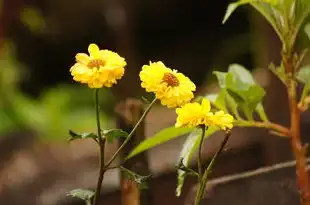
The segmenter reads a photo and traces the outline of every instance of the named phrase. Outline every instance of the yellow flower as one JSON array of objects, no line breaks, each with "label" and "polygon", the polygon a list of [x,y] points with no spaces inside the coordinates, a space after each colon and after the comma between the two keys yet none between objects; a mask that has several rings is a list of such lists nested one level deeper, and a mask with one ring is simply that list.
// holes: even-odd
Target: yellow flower
[{"label": "yellow flower", "polygon": [[176,111],[177,115],[178,115],[175,127],[184,127],[182,126],[196,127],[200,125],[205,125],[206,123],[206,116],[210,116],[214,114],[210,112],[211,107],[210,104],[211,103],[207,100],[203,99],[202,103],[200,104],[196,102],[192,103],[188,103],[181,107],[182,108],[177,108]]},{"label": "yellow flower", "polygon": [[161,100],[161,104],[166,106],[169,108],[173,108],[181,106],[187,103],[194,97],[193,92],[196,88],[195,84],[187,77],[180,73],[175,70],[170,70],[172,69],[166,67],[163,63],[159,61],[154,63],[150,62],[150,65],[144,65],[139,75],[142,82],[141,86],[146,89],[147,92],[151,92],[155,93],[157,99]]},{"label": "yellow flower", "polygon": [[177,115],[177,120],[175,126],[178,127],[185,127],[183,126],[196,127],[201,125],[208,126],[216,126],[224,130],[229,129],[233,127],[232,121],[233,123],[233,118],[231,115],[227,114],[222,111],[218,111],[214,113],[209,110],[211,110],[210,101],[206,99],[203,99],[201,104],[197,103],[198,102],[190,103],[186,104],[180,108],[175,109],[178,116]]},{"label": "yellow flower", "polygon": [[233,119],[234,120],[232,115],[224,113],[224,111],[220,110],[222,111],[219,111],[215,112],[214,116],[211,117],[212,120],[214,125],[218,126],[219,127],[224,130],[229,129],[231,129],[233,126],[232,121],[233,123]]},{"label": "yellow flower", "polygon": [[96,44],[90,44],[88,48],[89,55],[82,53],[78,53],[75,58],[76,58],[76,63],[71,67],[70,71],[72,76],[74,80],[78,82],[87,84],[91,88],[111,87],[114,84],[116,84],[118,79],[121,79],[124,74],[124,68],[126,65],[125,59],[121,57],[116,53],[108,50],[100,50]]}]

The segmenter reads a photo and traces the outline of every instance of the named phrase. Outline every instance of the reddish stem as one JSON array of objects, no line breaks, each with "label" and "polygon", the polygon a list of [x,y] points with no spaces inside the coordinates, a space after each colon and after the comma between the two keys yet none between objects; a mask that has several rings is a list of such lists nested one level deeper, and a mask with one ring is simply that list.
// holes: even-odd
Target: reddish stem
[{"label": "reddish stem", "polygon": [[283,62],[289,77],[287,84],[288,97],[290,110],[291,136],[291,144],[292,148],[296,161],[296,171],[298,187],[300,191],[301,195],[300,200],[302,205],[310,205],[310,193],[309,178],[307,168],[307,164],[306,153],[305,149],[302,144],[301,140],[300,131],[300,110],[298,109],[298,105],[296,89],[295,72],[295,68],[292,60],[292,56],[291,52],[287,55],[283,55]]}]

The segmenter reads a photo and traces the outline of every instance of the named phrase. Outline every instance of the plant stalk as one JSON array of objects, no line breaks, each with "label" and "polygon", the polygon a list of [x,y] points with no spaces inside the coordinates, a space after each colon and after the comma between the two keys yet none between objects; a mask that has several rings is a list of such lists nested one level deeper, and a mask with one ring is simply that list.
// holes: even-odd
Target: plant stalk
[{"label": "plant stalk", "polygon": [[125,140],[114,154],[108,162],[104,165],[105,169],[108,168],[121,151],[126,145],[129,142],[136,130],[147,115],[150,110],[157,100],[157,98],[154,98],[153,100],[146,109],[137,123],[131,131]]},{"label": "plant stalk", "polygon": [[201,127],[202,131],[199,144],[198,156],[197,163],[198,168],[199,180],[201,180],[202,170],[202,161],[201,157],[202,151],[202,146],[204,138],[205,132],[206,127],[204,125]]},{"label": "plant stalk", "polygon": [[95,103],[96,117],[97,131],[98,135],[98,139],[99,151],[100,151],[99,156],[99,172],[96,190],[95,195],[93,202],[93,205],[98,205],[100,196],[102,183],[106,169],[104,168],[104,164],[105,146],[105,138],[102,138],[100,123],[100,114],[99,95],[99,89],[96,89],[95,92]]},{"label": "plant stalk", "polygon": [[304,146],[302,145],[300,133],[300,111],[298,107],[297,93],[296,88],[297,83],[295,77],[296,70],[295,66],[292,61],[293,57],[292,51],[288,53],[284,53],[283,58],[283,64],[285,67],[286,72],[287,70],[287,75],[289,76],[287,84],[287,88],[289,104],[290,112],[290,120],[291,128],[290,126],[291,134],[291,145],[296,161],[296,171],[298,187],[301,193],[300,200],[302,205],[310,205],[310,193],[309,178],[307,168],[306,152]]},{"label": "plant stalk", "polygon": [[220,147],[213,157],[208,166],[205,170],[203,175],[202,177],[200,176],[199,184],[199,188],[197,193],[195,199],[194,205],[199,205],[201,200],[203,197],[208,179],[209,174],[211,171],[217,158],[218,158],[223,151],[225,146],[226,145],[228,141],[230,136],[231,136],[231,132],[230,130],[226,132],[225,137],[220,146]]}]

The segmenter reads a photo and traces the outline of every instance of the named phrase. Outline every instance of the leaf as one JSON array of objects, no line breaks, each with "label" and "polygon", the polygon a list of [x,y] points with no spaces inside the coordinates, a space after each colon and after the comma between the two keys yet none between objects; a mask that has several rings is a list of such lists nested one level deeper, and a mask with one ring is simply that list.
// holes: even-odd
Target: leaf
[{"label": "leaf", "polygon": [[226,94],[227,94],[225,90],[226,89],[221,89],[221,91],[217,94],[209,94],[204,97],[207,98],[216,108],[224,111],[227,112],[226,105],[226,100],[225,102]]},{"label": "leaf", "polygon": [[75,189],[71,191],[67,194],[67,195],[72,197],[80,199],[85,201],[87,205],[91,205],[92,198],[94,197],[95,193],[93,190],[85,189]]},{"label": "leaf", "polygon": [[156,146],[163,143],[190,132],[196,128],[191,128],[185,127],[177,128],[173,126],[171,127],[169,127],[162,130],[153,136],[149,138],[148,138],[142,142],[136,147],[132,150],[130,154],[126,157],[126,160],[138,154]]},{"label": "leaf", "polygon": [[116,139],[122,138],[126,138],[128,135],[128,133],[120,129],[111,129],[109,130],[105,130],[104,129],[103,134],[106,138],[109,143],[111,143]]},{"label": "leaf", "polygon": [[197,172],[190,168],[184,165],[183,160],[183,158],[181,158],[177,166],[176,167],[177,169],[185,172],[185,176],[186,175],[196,176],[199,177],[199,174]]},{"label": "leaf", "polygon": [[[200,136],[202,134],[196,130],[191,133],[188,136],[186,140],[183,145],[180,155],[180,159],[182,159],[182,162],[184,166],[188,167],[189,165],[189,163],[195,151],[198,149]],[[179,170],[178,171],[177,185],[176,192],[176,196],[180,196],[181,195],[181,191],[183,186],[186,175],[185,171]],[[205,134],[204,138],[206,138],[210,136],[214,133],[219,130],[217,127],[209,127]]]},{"label": "leaf", "polygon": [[245,68],[241,65],[237,64],[231,64],[228,69],[229,74],[230,73],[238,79],[238,81],[240,81],[245,84],[250,85],[256,84],[255,83],[254,79],[251,73]]},{"label": "leaf", "polygon": [[301,67],[297,74],[296,78],[301,82],[305,84],[310,84],[310,65],[305,65],[307,66],[303,66],[302,69]]},{"label": "leaf", "polygon": [[286,75],[284,69],[284,67],[282,66],[277,67],[272,63],[271,63],[268,68],[281,80],[284,85],[286,82]]},{"label": "leaf", "polygon": [[220,88],[226,88],[227,77],[229,74],[225,72],[214,71],[213,73],[217,78]]},{"label": "leaf", "polygon": [[148,179],[152,176],[151,175],[145,176],[140,175],[132,171],[121,166],[120,168],[122,172],[125,176],[126,177],[132,181],[135,181],[137,184],[140,190],[141,189],[146,189],[147,187],[147,183]]},{"label": "leaf", "polygon": [[96,134],[92,133],[75,133],[74,131],[70,130],[69,129],[70,138],[67,140],[71,141],[79,139],[87,139],[89,138],[96,139],[99,137]]},{"label": "leaf", "polygon": [[[223,72],[214,72],[219,82],[220,87],[226,91],[222,95],[226,97],[226,101],[231,104],[231,108],[235,115],[239,118],[237,110],[237,107],[240,107],[246,115],[247,118],[252,119],[253,112],[254,112],[257,106],[262,100],[265,95],[265,90],[255,82],[253,77],[251,73],[246,69],[242,65],[237,64],[230,65],[227,73]],[[229,99],[229,102],[228,101],[229,95],[233,100]],[[234,101],[237,105],[237,106],[233,103]]]},{"label": "leaf", "polygon": [[249,3],[254,2],[254,0],[239,0],[239,1],[232,3],[231,2],[228,6],[224,17],[222,23],[223,24],[227,21],[232,14],[238,7]]},{"label": "leaf", "polygon": [[266,122],[268,122],[269,121],[264,109],[263,105],[261,104],[263,103],[259,103],[256,108],[256,111],[261,119]]}]

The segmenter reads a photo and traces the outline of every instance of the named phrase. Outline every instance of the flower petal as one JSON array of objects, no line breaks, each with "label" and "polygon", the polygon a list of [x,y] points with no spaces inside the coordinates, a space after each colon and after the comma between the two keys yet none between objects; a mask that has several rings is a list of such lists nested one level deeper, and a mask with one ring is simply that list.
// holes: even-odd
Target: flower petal
[{"label": "flower petal", "polygon": [[206,113],[210,112],[211,108],[210,101],[209,100],[204,98],[202,101],[202,103],[201,103],[203,111]]},{"label": "flower petal", "polygon": [[88,51],[90,55],[90,57],[95,58],[99,57],[100,55],[100,50],[98,46],[95,44],[93,43],[89,45],[88,50]]},{"label": "flower petal", "polygon": [[78,53],[78,55],[77,53],[75,57],[78,64],[79,63],[86,65],[89,63],[90,59],[88,55],[84,53]]}]

